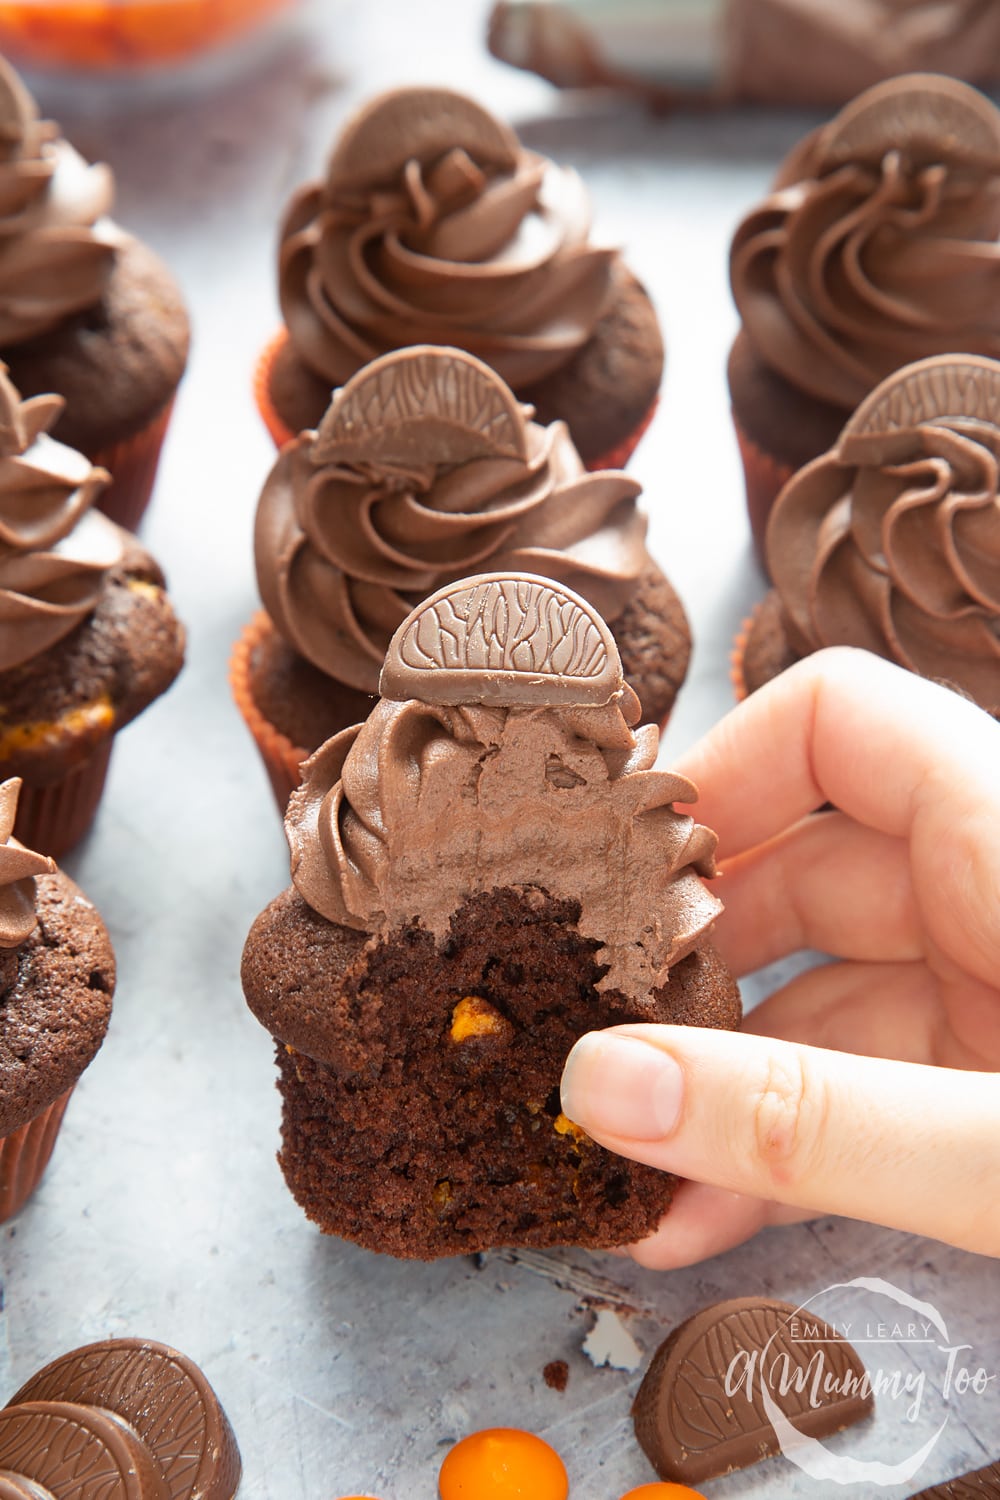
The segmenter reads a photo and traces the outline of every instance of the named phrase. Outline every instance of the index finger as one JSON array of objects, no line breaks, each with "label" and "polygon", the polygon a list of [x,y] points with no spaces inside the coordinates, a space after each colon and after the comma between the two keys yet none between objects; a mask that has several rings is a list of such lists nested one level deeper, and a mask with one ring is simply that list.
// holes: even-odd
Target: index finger
[{"label": "index finger", "polygon": [[696,818],[719,833],[719,856],[726,859],[762,843],[828,802],[867,826],[898,837],[907,838],[920,805],[930,800],[955,803],[956,813],[1000,820],[1000,724],[955,692],[854,648],[831,648],[806,657],[736,707],[671,767],[694,781],[699,790]]}]

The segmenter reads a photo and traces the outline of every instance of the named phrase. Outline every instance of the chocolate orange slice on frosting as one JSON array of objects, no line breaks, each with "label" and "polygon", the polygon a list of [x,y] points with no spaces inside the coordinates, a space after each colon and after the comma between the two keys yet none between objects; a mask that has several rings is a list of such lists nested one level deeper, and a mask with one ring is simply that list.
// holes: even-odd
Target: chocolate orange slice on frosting
[{"label": "chocolate orange slice on frosting", "polygon": [[380,679],[382,696],[399,700],[414,698],[437,704],[491,704],[507,706],[606,705],[623,687],[620,658],[612,634],[600,616],[573,592],[531,575],[492,574],[448,586],[432,595],[407,619],[392,639]]}]

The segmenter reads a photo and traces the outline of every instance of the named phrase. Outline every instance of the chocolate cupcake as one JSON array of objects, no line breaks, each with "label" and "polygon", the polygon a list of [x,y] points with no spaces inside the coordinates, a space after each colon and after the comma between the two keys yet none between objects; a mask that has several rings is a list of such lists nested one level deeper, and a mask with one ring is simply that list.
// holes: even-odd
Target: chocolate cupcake
[{"label": "chocolate cupcake", "polygon": [[82,455],[47,435],[64,408],[60,396],[45,395],[22,401],[0,366],[0,777],[19,776],[25,781],[15,833],[25,842],[58,857],[74,845],[90,825],[101,796],[114,735],[170,686],[182,666],[184,635],[164,591],[164,579],[156,563],[132,536],[93,508],[109,477]]},{"label": "chocolate cupcake", "polygon": [[115,963],[110,941],[98,914],[75,884],[46,857],[28,850],[12,836],[21,784],[15,777],[0,785],[0,1223],[17,1213],[40,1182],[52,1151],[66,1105],[77,1080],[99,1049],[107,1029],[115,980]]},{"label": "chocolate cupcake", "polygon": [[109,471],[112,479],[100,506],[115,520],[134,529],[148,502],[174,396],[188,358],[189,328],[183,301],[173,278],[155,254],[109,219],[114,182],[107,166],[87,164],[59,134],[56,125],[39,119],[36,104],[13,69],[0,57],[0,353],[25,396],[55,392],[66,398],[54,435]]},{"label": "chocolate cupcake", "polygon": [[973,88],[945,76],[914,74],[877,85],[854,100],[834,120],[802,141],[781,167],[771,195],[745,218],[735,234],[731,255],[731,287],[743,324],[729,358],[729,380],[734,420],[744,460],[750,518],[757,548],[762,552],[767,518],[777,493],[795,470],[831,448],[854,409],[892,372],[921,358],[958,351],[1000,357],[1000,109]]},{"label": "chocolate cupcake", "polygon": [[232,674],[235,697],[259,745],[281,808],[299,779],[299,764],[328,738],[368,715],[377,693],[379,672],[392,634],[419,600],[445,584],[481,569],[527,571],[552,578],[584,595],[610,623],[628,680],[651,719],[664,723],[687,670],[691,640],[681,602],[645,547],[646,519],[635,509],[640,486],[621,472],[586,473],[563,422],[539,426],[490,367],[458,350],[426,346],[388,354],[362,370],[337,392],[319,427],[284,448],[263,489],[254,533],[257,574],[266,614],[254,618],[236,647]]},{"label": "chocolate cupcake", "polygon": [[615,251],[590,244],[587,194],[577,175],[524,148],[512,130],[470,99],[445,89],[418,87],[394,90],[371,101],[347,123],[330,156],[325,177],[300,189],[289,206],[281,231],[278,289],[286,327],[265,353],[257,373],[257,402],[278,445],[320,422],[333,388],[345,384],[360,367],[394,348],[429,343],[460,347],[488,362],[521,399],[534,405],[543,424],[562,419],[588,468],[622,467],[652,415],[662,375],[664,349],[650,298]]},{"label": "chocolate cupcake", "polygon": [[294,884],[256,920],[243,955],[243,984],[249,1006],[275,1037],[284,1114],[280,1164],[296,1200],[323,1230],[398,1256],[430,1258],[506,1244],[611,1246],[647,1235],[669,1206],[674,1179],[606,1152],[561,1114],[558,1085],[565,1057],[583,1031],[623,1022],[654,1021],[733,1027],[739,1024],[739,992],[708,937],[721,906],[698,878],[713,874],[714,835],[671,806],[697,797],[686,779],[653,770],[660,738],[654,725],[635,731],[640,705],[624,680],[614,638],[595,610],[567,589],[538,577],[493,574],[462,581],[430,596],[398,628],[382,673],[382,698],[367,721],[330,741],[310,760],[286,815]]},{"label": "chocolate cupcake", "polygon": [[753,691],[802,656],[829,645],[856,645],[956,690],[1000,718],[1000,362],[962,354],[919,361],[890,377],[858,408],[831,451],[798,472],[779,495],[767,530],[767,557],[775,587],[750,621],[736,660],[737,692]]}]

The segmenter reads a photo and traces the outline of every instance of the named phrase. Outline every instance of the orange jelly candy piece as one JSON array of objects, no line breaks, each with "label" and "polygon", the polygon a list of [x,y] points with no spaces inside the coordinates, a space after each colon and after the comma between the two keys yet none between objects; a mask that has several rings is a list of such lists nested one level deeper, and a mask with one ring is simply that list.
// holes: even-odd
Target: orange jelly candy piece
[{"label": "orange jelly candy piece", "polygon": [[439,1474],[439,1500],[566,1500],[569,1488],[567,1472],[557,1453],[542,1439],[526,1431],[508,1428],[495,1428],[474,1433],[456,1443],[445,1459]]},{"label": "orange jelly candy piece", "polygon": [[670,1482],[653,1482],[630,1490],[620,1500],[707,1500],[702,1494],[684,1485]]}]

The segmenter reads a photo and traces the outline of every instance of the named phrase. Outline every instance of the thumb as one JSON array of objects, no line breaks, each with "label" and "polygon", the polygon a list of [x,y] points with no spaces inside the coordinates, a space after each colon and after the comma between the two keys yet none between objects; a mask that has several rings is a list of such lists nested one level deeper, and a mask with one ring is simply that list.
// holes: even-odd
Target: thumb
[{"label": "thumb", "polygon": [[1000,1256],[1000,1077],[989,1073],[975,1073],[845,1054],[758,1036],[694,1026],[626,1025],[583,1036],[569,1053],[562,1081],[563,1112],[607,1149],[693,1180],[818,1213],[840,1214],[930,1236],[982,1253]]}]

